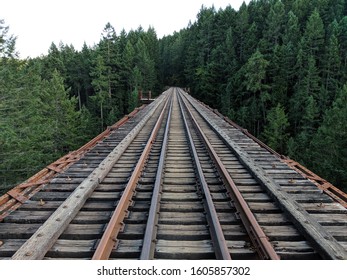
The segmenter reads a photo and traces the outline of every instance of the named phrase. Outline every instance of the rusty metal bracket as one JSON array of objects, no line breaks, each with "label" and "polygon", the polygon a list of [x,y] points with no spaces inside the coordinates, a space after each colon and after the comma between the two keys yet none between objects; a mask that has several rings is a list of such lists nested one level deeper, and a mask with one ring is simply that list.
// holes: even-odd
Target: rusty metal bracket
[{"label": "rusty metal bracket", "polygon": [[24,203],[28,198],[20,193],[15,189],[13,189],[9,191],[8,190],[7,194],[14,199],[21,203]]},{"label": "rusty metal bracket", "polygon": [[63,171],[63,170],[57,167],[52,164],[48,166],[47,165],[47,169],[51,170],[57,173],[62,173]]},{"label": "rusty metal bracket", "polygon": [[299,173],[305,178],[309,179],[312,182],[321,190],[333,199],[339,203],[345,208],[347,208],[347,194],[342,191],[327,181],[300,164],[292,159],[287,158],[281,160],[288,165],[291,168]]}]

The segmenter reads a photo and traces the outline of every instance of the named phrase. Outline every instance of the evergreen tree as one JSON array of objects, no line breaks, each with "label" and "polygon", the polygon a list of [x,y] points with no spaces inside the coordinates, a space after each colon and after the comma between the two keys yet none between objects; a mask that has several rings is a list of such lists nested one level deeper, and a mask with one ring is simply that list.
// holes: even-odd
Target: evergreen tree
[{"label": "evergreen tree", "polygon": [[[347,29],[347,16],[344,16],[340,22],[339,21],[338,32],[338,38],[340,46],[340,53],[342,65],[344,70],[343,73],[347,73]],[[346,78],[347,74],[344,74],[344,81],[346,81]]]},{"label": "evergreen tree", "polygon": [[296,134],[290,143],[288,148],[290,156],[306,164],[312,162],[312,153],[310,153],[310,149],[312,138],[317,130],[318,118],[318,111],[317,104],[313,96],[307,96],[303,104],[303,113],[302,118],[299,123],[300,127],[300,132]]},{"label": "evergreen tree", "polygon": [[245,46],[246,44],[249,27],[249,17],[248,8],[244,1],[241,6],[237,15],[237,17],[235,29],[236,41],[237,42],[236,49],[240,63],[245,63],[247,59],[246,54]]},{"label": "evergreen tree", "polygon": [[283,40],[284,44],[289,44],[289,43],[296,47],[299,43],[301,34],[300,29],[299,20],[297,16],[292,12],[294,11],[289,11],[288,14],[288,19],[284,29]]},{"label": "evergreen tree", "polygon": [[[294,133],[300,132],[301,127],[300,125],[302,117],[302,112],[304,111],[305,101],[308,97],[312,96],[316,100],[319,102],[321,101],[321,87],[320,82],[321,80],[319,76],[318,71],[314,57],[310,56],[308,59],[308,64],[307,69],[301,68],[301,76],[298,81],[296,87],[295,92],[293,96],[290,101],[290,119],[294,125]],[[320,110],[321,106],[322,105],[318,104]],[[300,57],[297,61],[301,61]],[[299,50],[299,55],[302,54]]]},{"label": "evergreen tree", "polygon": [[17,56],[17,54],[15,50],[16,37],[13,36],[8,34],[9,28],[8,26],[5,26],[5,21],[2,19],[0,19],[0,59],[3,58],[12,58]]},{"label": "evergreen tree", "polygon": [[88,48],[88,47],[85,42],[84,44],[81,51],[77,55],[77,60],[80,78],[81,86],[81,97],[82,101],[81,103],[87,106],[88,102],[88,98],[94,94],[94,92],[93,87],[91,83],[92,79],[91,77],[92,59],[92,50]]},{"label": "evergreen tree", "polygon": [[[269,99],[268,86],[266,83],[266,71],[269,63],[260,52],[261,51],[257,50],[248,60],[241,70],[244,74],[244,79],[243,83],[247,91],[251,93],[251,95],[248,95],[250,107],[250,119],[252,119],[252,132],[257,135],[261,134],[260,133],[260,126],[265,123],[266,119],[266,104]],[[262,116],[262,120],[260,119]]]},{"label": "evergreen tree", "polygon": [[59,72],[55,70],[52,75],[52,78],[48,81],[44,81],[45,90],[42,98],[43,108],[41,112],[46,118],[45,125],[46,131],[46,135],[51,141],[50,147],[46,146],[46,149],[50,150],[53,157],[56,158],[68,152],[77,148],[79,143],[76,144],[74,140],[77,133],[77,127],[79,114],[76,110],[77,100],[74,96],[70,98],[70,94],[68,90],[65,90],[64,82]]},{"label": "evergreen tree", "polygon": [[321,67],[323,58],[325,39],[325,30],[324,25],[319,13],[318,9],[315,9],[312,14],[307,21],[306,28],[303,35],[301,43],[302,48],[304,53],[304,57],[313,57],[317,61],[317,65]]},{"label": "evergreen tree", "polygon": [[267,26],[265,36],[266,39],[269,44],[269,48],[271,49],[272,47],[282,43],[283,39],[282,38],[284,31],[286,17],[284,3],[283,5],[282,1],[278,0],[272,5],[266,21],[267,22]]},{"label": "evergreen tree", "polygon": [[344,186],[347,181],[347,101],[347,85],[345,85],[342,90],[340,90],[331,108],[327,110],[324,116],[323,121],[312,141],[312,157],[319,159],[311,162],[310,164],[318,174],[331,180],[335,184],[340,187]]},{"label": "evergreen tree", "polygon": [[[91,73],[93,79],[92,84],[96,93],[97,94],[90,99],[97,104],[99,113],[100,125],[100,131],[103,131],[105,127],[105,122],[107,113],[105,114],[106,99],[108,101],[111,97],[110,93],[109,72],[107,68],[101,55],[97,55],[94,67]],[[106,103],[109,104],[109,102]]]},{"label": "evergreen tree", "polygon": [[141,74],[142,78],[141,84],[140,86],[143,90],[148,91],[153,89],[154,88],[156,79],[155,68],[154,60],[151,59],[146,46],[144,42],[141,38],[139,38],[135,46],[136,54],[135,59],[135,63],[137,67]]},{"label": "evergreen tree", "polygon": [[[48,56],[44,57],[41,63],[42,70],[41,74],[42,78],[48,80],[52,78],[53,74],[53,73],[56,69],[63,77],[66,77],[66,67],[64,64],[64,62],[61,51],[58,48],[55,43],[52,42],[52,43],[48,51]],[[61,43],[60,47],[63,47],[62,43]]]},{"label": "evergreen tree", "polygon": [[323,73],[323,78],[322,109],[323,113],[331,104],[334,99],[336,94],[340,87],[341,75],[341,59],[339,55],[340,52],[337,38],[334,33],[330,38],[326,47],[325,57],[324,62],[324,66],[322,71]]},{"label": "evergreen tree", "polygon": [[287,130],[289,123],[286,114],[283,107],[279,104],[271,109],[270,108],[267,118],[267,123],[264,130],[263,136],[267,144],[272,148],[277,151],[281,153],[285,152],[286,144],[288,139],[289,133],[288,135]]}]

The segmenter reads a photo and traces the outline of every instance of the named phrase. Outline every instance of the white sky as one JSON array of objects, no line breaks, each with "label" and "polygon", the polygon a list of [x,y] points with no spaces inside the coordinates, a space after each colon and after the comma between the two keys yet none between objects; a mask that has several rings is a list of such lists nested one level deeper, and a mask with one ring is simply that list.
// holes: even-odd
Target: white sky
[{"label": "white sky", "polygon": [[57,44],[61,41],[65,44],[72,45],[79,51],[84,41],[90,46],[98,43],[103,29],[108,21],[113,26],[118,34],[124,28],[126,32],[137,29],[140,25],[146,30],[150,25],[156,30],[158,38],[168,35],[187,26],[190,19],[193,23],[202,5],[206,7],[224,8],[229,4],[237,11],[244,0],[172,0],[168,1],[152,0],[56,0],[0,0],[0,19],[4,19],[6,25],[10,28],[9,33],[17,37],[16,48],[22,58],[38,56],[42,54],[47,54],[48,49],[52,42]]}]

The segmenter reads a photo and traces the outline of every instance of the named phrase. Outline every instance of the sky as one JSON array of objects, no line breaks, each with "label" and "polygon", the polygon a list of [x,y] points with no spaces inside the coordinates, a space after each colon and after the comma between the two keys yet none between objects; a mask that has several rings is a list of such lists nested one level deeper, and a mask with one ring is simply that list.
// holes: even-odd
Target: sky
[{"label": "sky", "polygon": [[137,29],[140,25],[146,30],[151,25],[156,31],[158,39],[188,26],[189,21],[194,22],[202,4],[206,7],[224,8],[229,4],[237,11],[244,0],[172,0],[168,1],[152,0],[56,0],[0,0],[0,19],[5,19],[5,25],[9,27],[9,33],[17,37],[16,48],[21,58],[34,57],[46,54],[52,42],[58,45],[62,41],[66,46],[71,44],[79,51],[85,41],[89,47],[98,43],[101,37],[101,32],[109,21],[118,34],[124,28],[126,32]]}]

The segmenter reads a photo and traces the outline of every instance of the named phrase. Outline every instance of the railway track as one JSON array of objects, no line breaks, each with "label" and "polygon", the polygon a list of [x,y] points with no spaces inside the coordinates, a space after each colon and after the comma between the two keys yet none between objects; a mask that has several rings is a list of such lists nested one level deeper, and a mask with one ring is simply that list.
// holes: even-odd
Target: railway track
[{"label": "railway track", "polygon": [[347,259],[347,209],[318,189],[314,184],[292,169],[282,160],[245,135],[237,128],[224,121],[216,114],[179,89],[171,88],[153,103],[140,112],[134,121],[104,140],[15,211],[6,217],[0,224],[0,257],[16,259],[229,259]]}]

